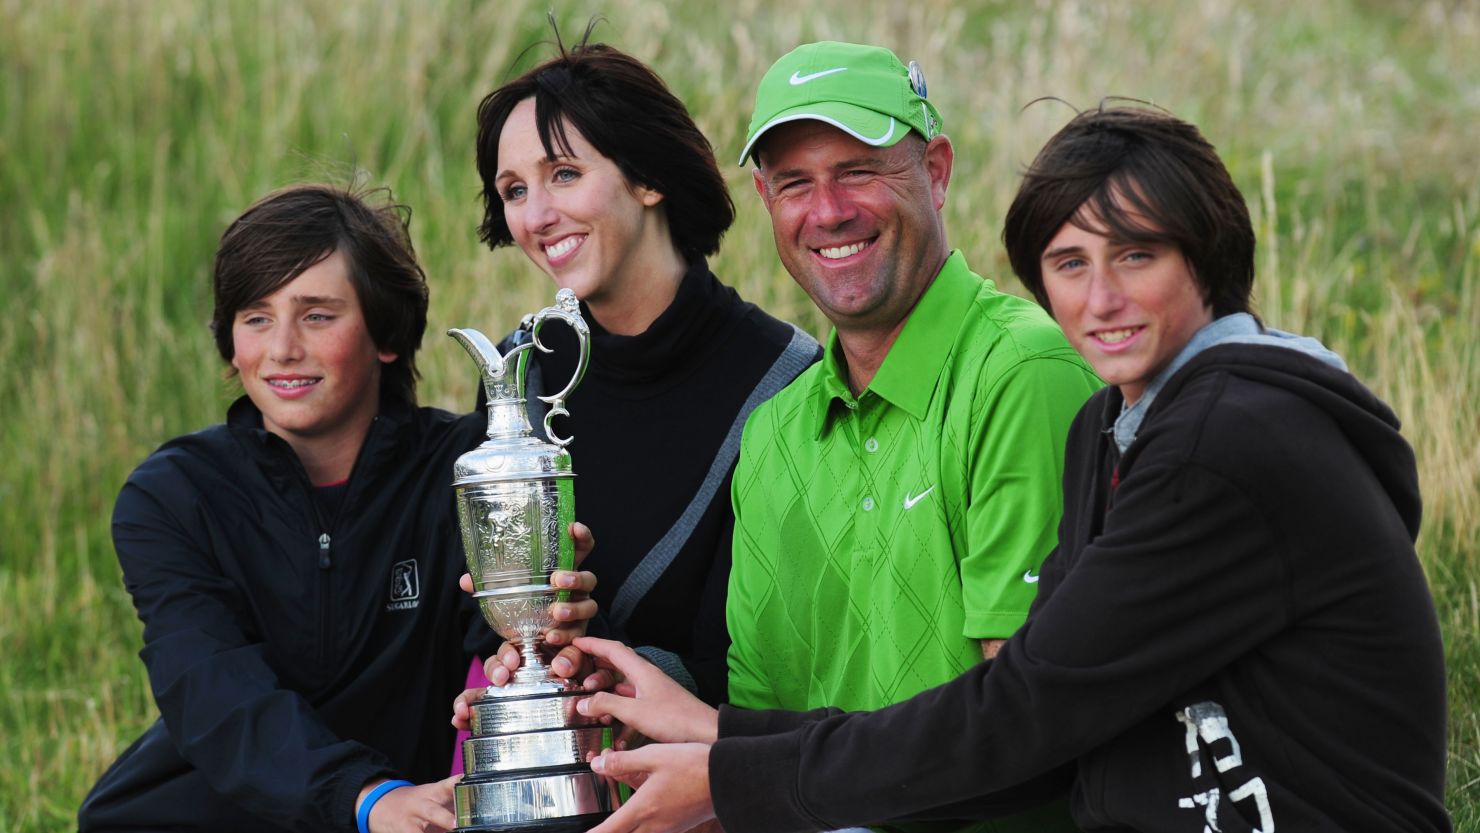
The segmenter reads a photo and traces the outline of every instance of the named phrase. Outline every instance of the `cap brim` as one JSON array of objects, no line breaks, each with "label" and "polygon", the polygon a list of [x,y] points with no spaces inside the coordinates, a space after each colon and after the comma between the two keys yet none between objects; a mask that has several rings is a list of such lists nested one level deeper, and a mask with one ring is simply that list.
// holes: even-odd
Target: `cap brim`
[{"label": "cap brim", "polygon": [[865,144],[876,147],[890,147],[911,131],[910,126],[890,116],[849,103],[832,101],[814,103],[791,108],[775,115],[751,133],[742,151],[738,164],[744,168],[758,140],[769,130],[783,123],[804,120],[814,120],[826,123],[844,132]]}]

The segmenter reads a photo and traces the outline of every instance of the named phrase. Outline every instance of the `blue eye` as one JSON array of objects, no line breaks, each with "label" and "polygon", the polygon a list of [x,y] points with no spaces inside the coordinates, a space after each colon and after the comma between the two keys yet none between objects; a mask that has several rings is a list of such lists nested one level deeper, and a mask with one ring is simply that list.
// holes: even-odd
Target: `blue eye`
[{"label": "blue eye", "polygon": [[580,178],[580,173],[572,168],[557,168],[553,174],[553,179],[558,182],[570,182]]},{"label": "blue eye", "polygon": [[523,198],[526,192],[526,188],[522,185],[515,184],[507,187],[501,194],[502,200],[506,202],[516,201]]}]

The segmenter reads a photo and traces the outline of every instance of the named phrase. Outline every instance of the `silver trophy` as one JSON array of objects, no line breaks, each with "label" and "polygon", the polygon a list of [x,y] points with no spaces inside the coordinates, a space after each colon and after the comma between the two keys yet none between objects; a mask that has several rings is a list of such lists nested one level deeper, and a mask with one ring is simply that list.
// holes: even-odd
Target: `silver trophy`
[{"label": "silver trophy", "polygon": [[[573,472],[566,446],[572,438],[557,438],[551,420],[566,413],[565,400],[584,375],[589,353],[589,331],[572,291],[560,289],[554,305],[526,318],[530,339],[502,356],[490,340],[473,329],[448,330],[479,363],[487,399],[487,441],[455,461],[453,486],[466,559],[482,614],[496,632],[521,650],[522,666],[505,688],[489,687],[471,706],[471,736],[463,745],[464,777],[453,789],[459,831],[522,829],[577,832],[596,825],[620,804],[615,782],[591,772],[585,757],[603,747],[604,727],[576,712],[576,704],[587,695],[578,685],[551,675],[539,652],[547,631],[556,625],[549,608],[568,595],[550,586],[551,571],[574,569],[574,551],[568,529],[574,517]],[[553,317],[574,329],[580,350],[575,374],[562,391],[538,398],[552,406],[543,423],[551,443],[533,436],[523,395],[530,348],[551,352],[540,340],[540,328]]]}]

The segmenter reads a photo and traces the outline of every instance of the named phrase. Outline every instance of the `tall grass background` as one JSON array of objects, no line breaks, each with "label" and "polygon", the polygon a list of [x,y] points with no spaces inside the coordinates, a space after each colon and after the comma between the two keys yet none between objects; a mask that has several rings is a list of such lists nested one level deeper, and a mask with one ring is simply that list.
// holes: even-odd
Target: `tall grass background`
[{"label": "tall grass background", "polygon": [[[207,330],[210,259],[223,226],[261,193],[297,180],[384,184],[414,209],[413,235],[433,286],[431,320],[421,359],[423,401],[455,409],[472,401],[474,380],[462,352],[434,335],[459,324],[499,333],[551,297],[551,286],[515,251],[488,252],[475,239],[480,210],[472,147],[476,102],[512,73],[547,55],[546,5],[529,1],[224,2],[0,2],[0,590],[0,830],[69,830],[82,797],[104,768],[157,715],[137,653],[141,636],[108,537],[111,502],[130,469],[165,439],[219,421],[236,385],[225,380]],[[999,244],[1000,221],[1024,164],[1071,112],[1059,103],[1024,104],[1047,95],[1087,108],[1114,94],[1154,101],[1199,124],[1224,156],[1255,213],[1260,242],[1257,304],[1270,324],[1324,338],[1399,414],[1418,455],[1426,512],[1420,546],[1446,638],[1450,680],[1449,804],[1459,830],[1480,830],[1480,343],[1480,168],[1474,160],[1480,113],[1480,10],[1471,2],[1152,0],[1143,3],[819,0],[799,4],[612,1],[555,5],[567,37],[601,14],[597,35],[651,63],[690,107],[728,173],[740,216],[713,266],[748,298],[820,334],[827,326],[778,265],[765,215],[736,157],[756,81],[774,58],[802,41],[828,38],[882,43],[922,63],[958,154],[945,214],[952,242],[1005,288],[1019,293]]]}]

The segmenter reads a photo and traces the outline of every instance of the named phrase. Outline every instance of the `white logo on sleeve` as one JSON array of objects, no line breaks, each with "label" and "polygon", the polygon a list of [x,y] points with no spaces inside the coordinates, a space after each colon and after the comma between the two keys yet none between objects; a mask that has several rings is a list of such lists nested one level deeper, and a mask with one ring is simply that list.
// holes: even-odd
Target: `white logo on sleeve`
[{"label": "white logo on sleeve", "polygon": [[1034,584],[1038,583],[1040,576],[1033,574],[1033,570],[1026,570],[1022,577],[1023,581],[1030,584]]},{"label": "white logo on sleeve", "polygon": [[[1231,730],[1225,710],[1216,702],[1204,701],[1175,712],[1176,719],[1185,725],[1185,749],[1190,761],[1193,784],[1203,779],[1203,758],[1205,752],[1220,776],[1243,766],[1241,747]],[[1260,824],[1252,833],[1275,833],[1275,825],[1267,789],[1261,777],[1253,776],[1227,794],[1226,800],[1233,804],[1251,800]],[[1211,788],[1179,799],[1178,806],[1183,809],[1202,808],[1204,819],[1204,833],[1213,833],[1224,829],[1220,822],[1220,804],[1224,798],[1221,788],[1214,782]],[[1229,783],[1240,774],[1218,778],[1219,782]]]},{"label": "white logo on sleeve", "polygon": [[846,71],[848,67],[838,67],[811,73],[802,76],[799,71],[795,71],[789,79],[789,83],[793,86],[799,86],[822,77],[841,72]]},{"label": "white logo on sleeve", "polygon": [[934,490],[935,486],[933,484],[931,487],[916,495],[912,496],[907,495],[903,500],[903,508],[908,511]]},{"label": "white logo on sleeve", "polygon": [[393,565],[390,578],[389,601],[385,610],[402,610],[416,608],[419,604],[420,588],[418,566],[416,560],[404,560]]}]

